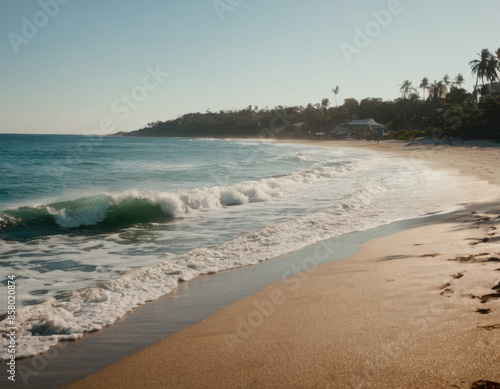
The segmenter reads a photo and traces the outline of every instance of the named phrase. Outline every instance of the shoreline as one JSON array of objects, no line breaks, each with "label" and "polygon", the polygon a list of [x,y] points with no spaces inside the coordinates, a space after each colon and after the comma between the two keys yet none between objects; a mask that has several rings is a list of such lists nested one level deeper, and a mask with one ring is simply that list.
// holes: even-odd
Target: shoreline
[{"label": "shoreline", "polygon": [[[448,220],[371,241],[364,245],[360,253],[345,259],[317,267],[305,277],[296,276],[288,279],[288,283],[300,285],[298,294],[293,290],[285,291],[287,304],[277,304],[283,296],[271,295],[277,287],[285,288],[287,280],[276,283],[253,295],[228,306],[203,321],[68,387],[73,388],[96,387],[125,387],[125,383],[159,387],[190,387],[203,381],[209,388],[208,381],[220,387],[250,387],[252,382],[260,387],[287,387],[283,383],[326,386],[367,384],[371,387],[385,387],[381,383],[395,385],[399,379],[413,377],[404,387],[469,387],[474,378],[500,381],[497,370],[499,356],[492,345],[498,344],[500,323],[498,301],[494,299],[481,303],[471,296],[485,296],[498,281],[499,273],[492,267],[500,265],[488,259],[500,254],[500,248],[494,237],[496,226],[487,224],[498,218],[499,206],[496,202],[473,206],[457,220]],[[399,145],[385,150],[404,157],[429,160],[445,169],[452,169],[468,176],[463,184],[469,191],[471,200],[485,199],[484,187],[473,176],[494,185],[488,191],[498,193],[500,170],[495,164],[500,150],[471,150],[458,152],[456,148],[420,146],[404,149]],[[252,313],[259,301],[272,301],[276,303],[270,319],[263,322],[248,341],[230,337],[238,334],[237,316]],[[419,365],[429,357],[430,347],[433,355],[447,349],[445,344],[437,351],[432,342],[422,349],[422,340],[430,338],[435,341],[452,338],[451,346],[462,351],[457,354],[454,350],[450,355],[464,363],[458,370],[443,354],[431,364]],[[341,270],[351,272],[349,279],[361,278],[355,285],[364,292],[369,304],[353,289],[349,295],[340,287],[353,288],[339,275]],[[347,353],[340,358],[323,347],[317,332]],[[393,355],[395,350],[411,346],[411,364],[399,362]],[[381,321],[373,334],[380,339],[365,339],[362,335],[367,323]],[[383,372],[376,359],[383,354],[387,365],[399,367],[399,374]],[[338,303],[336,315],[318,310],[324,298],[331,304]],[[124,373],[140,360],[144,370],[134,378]],[[369,285],[380,273],[389,278],[372,291]],[[472,310],[472,304],[496,307],[485,313]],[[322,363],[327,357],[336,368],[325,366],[322,370],[308,362]],[[467,354],[463,348],[472,344],[480,344],[474,355]],[[417,336],[407,328],[415,329],[414,320],[425,324]],[[496,212],[486,216],[469,213],[489,208]],[[484,247],[483,243],[489,246],[488,258],[474,249]],[[331,324],[339,320],[339,311],[346,321],[344,326]],[[389,322],[398,318],[397,332],[392,331]],[[233,339],[233,350],[228,358],[228,339]],[[372,256],[391,258],[379,264]],[[399,340],[387,343],[386,332]],[[271,372],[266,361],[278,364]],[[456,260],[438,259],[452,254]],[[419,368],[425,369],[425,375],[414,368],[415,362]],[[472,359],[476,370],[466,367]],[[402,283],[394,274],[395,268],[398,276],[404,274]],[[336,336],[325,330],[330,324]],[[171,364],[158,362],[158,355]],[[450,362],[448,369],[438,362]],[[429,374],[439,367],[438,376]],[[386,308],[374,311],[372,305]],[[359,266],[371,268],[357,272]],[[373,364],[365,370],[366,360]],[[430,304],[433,309],[420,311]],[[305,320],[304,309],[311,315]],[[384,296],[385,288],[393,292]],[[326,314],[332,321],[322,320]],[[347,351],[357,348],[358,354]],[[354,307],[353,311],[346,309],[350,304]],[[337,283],[331,286],[332,276]],[[302,360],[308,354],[310,361]],[[319,291],[318,283],[325,287]],[[462,341],[454,341],[458,335]],[[459,257],[472,259],[463,261]]]},{"label": "shoreline", "polygon": [[[480,155],[485,156],[491,161],[500,161],[500,144],[488,142],[478,142],[478,144],[466,144],[458,146],[426,144],[410,144],[405,141],[394,140],[375,142],[369,142],[360,140],[350,141],[335,141],[279,140],[275,143],[301,144],[333,148],[359,148],[382,152],[397,157],[414,159],[428,163],[438,169],[459,169],[463,175],[470,176],[474,176],[487,181],[496,186],[500,186],[500,174],[495,170],[496,166],[491,166],[492,170],[488,169],[484,169],[476,163],[476,151],[481,153]],[[460,164],[449,157],[461,157]],[[470,166],[469,164],[463,162],[470,162]]]},{"label": "shoreline", "polygon": [[[469,388],[472,382],[483,380],[500,381],[498,344],[500,340],[500,323],[499,300],[484,297],[494,293],[500,276],[500,262],[488,260],[500,254],[482,239],[494,225],[500,228],[500,222],[481,221],[485,215],[475,216],[468,211],[456,213],[432,224],[410,229],[365,243],[360,252],[350,257],[322,265],[279,282],[224,308],[208,318],[154,345],[67,387],[72,388],[133,388],[140,384],[146,387],[173,388],[203,387],[234,388],[342,387]],[[442,248],[456,243],[457,233],[461,238],[461,244],[443,254]],[[469,238],[477,245],[470,247]],[[492,310],[483,315],[479,310]]]},{"label": "shoreline", "polygon": [[[258,292],[273,283],[281,280],[285,274],[290,275],[309,270],[312,266],[348,257],[359,251],[361,244],[376,237],[385,236],[420,225],[429,223],[438,218],[438,214],[411,219],[406,219],[366,230],[338,236],[303,248],[288,254],[254,265],[228,270],[212,275],[205,275],[181,284],[173,292],[138,307],[110,326],[76,341],[61,343],[47,352],[17,362],[20,373],[21,383],[26,378],[30,388],[36,389],[61,387],[91,374],[155,343],[171,336],[187,327],[200,322],[219,310],[231,304]],[[332,255],[315,258],[314,254],[318,246],[320,250],[334,250]],[[303,259],[312,258],[312,262]],[[175,315],[170,314],[175,311]]]}]

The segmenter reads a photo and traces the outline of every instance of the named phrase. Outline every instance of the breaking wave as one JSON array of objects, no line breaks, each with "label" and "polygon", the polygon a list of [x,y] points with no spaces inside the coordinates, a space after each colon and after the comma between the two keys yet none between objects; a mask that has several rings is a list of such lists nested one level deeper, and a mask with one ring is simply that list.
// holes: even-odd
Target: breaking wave
[{"label": "breaking wave", "polygon": [[177,218],[181,218],[198,210],[209,210],[255,202],[264,202],[278,199],[285,194],[299,190],[303,185],[323,179],[331,178],[343,173],[355,170],[357,166],[355,162],[335,166],[304,170],[276,177],[270,177],[259,180],[242,182],[231,186],[219,186],[199,188],[191,191],[167,192],[155,192],[143,193],[136,189],[114,194],[107,193],[44,205],[33,205],[0,212],[0,237],[4,239],[27,238],[64,233],[71,229],[92,229],[96,231],[127,227],[139,223],[165,222]]}]

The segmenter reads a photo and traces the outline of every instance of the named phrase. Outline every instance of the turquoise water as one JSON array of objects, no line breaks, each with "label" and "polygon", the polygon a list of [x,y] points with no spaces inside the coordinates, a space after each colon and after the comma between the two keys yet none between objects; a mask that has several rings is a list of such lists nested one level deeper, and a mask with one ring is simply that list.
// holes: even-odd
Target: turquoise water
[{"label": "turquoise water", "polygon": [[[115,193],[133,188],[143,191],[164,191],[187,190],[208,186],[228,186],[242,181],[289,173],[294,171],[298,163],[305,163],[300,158],[300,151],[291,150],[289,155],[282,157],[276,153],[275,147],[257,142],[258,148],[230,142],[188,140],[184,139],[88,138],[76,136],[30,135],[0,135],[0,168],[3,173],[0,194],[0,210],[18,206],[39,204],[43,205],[52,204],[57,208],[81,208],[99,200],[93,195],[104,193]],[[124,222],[134,222],[133,218]],[[129,211],[135,207],[131,204]]]},{"label": "turquoise water", "polygon": [[[20,329],[18,356],[28,356],[43,352],[63,339],[75,339],[110,324],[138,305],[168,293],[180,282],[200,275],[252,264],[290,252],[320,240],[406,218],[449,209],[454,203],[449,194],[455,183],[446,174],[433,171],[421,163],[382,155],[368,150],[323,148],[316,145],[275,144],[261,141],[205,140],[159,138],[153,139],[114,137],[99,138],[46,135],[0,135],[0,265],[3,274],[14,274],[17,278],[18,325]],[[0,314],[6,312],[6,303],[1,299]],[[3,279],[0,298],[7,296]],[[456,203],[461,200],[459,190],[454,190]],[[8,326],[3,320],[0,330]]]}]

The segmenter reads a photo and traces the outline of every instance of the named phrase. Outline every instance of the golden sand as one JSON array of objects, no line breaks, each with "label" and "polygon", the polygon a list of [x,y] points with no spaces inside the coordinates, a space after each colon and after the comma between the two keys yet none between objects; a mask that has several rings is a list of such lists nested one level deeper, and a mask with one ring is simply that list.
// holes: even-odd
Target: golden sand
[{"label": "golden sand", "polygon": [[471,388],[472,383],[481,380],[500,381],[500,202],[500,149],[416,146],[406,148],[397,143],[321,142],[325,146],[368,147],[385,151],[399,157],[420,159],[455,174],[469,194],[470,202],[463,210],[444,217],[438,222],[370,241],[354,256],[320,266],[274,284],[255,294],[224,308],[206,319],[150,347],[69,386],[69,388],[399,388]]}]

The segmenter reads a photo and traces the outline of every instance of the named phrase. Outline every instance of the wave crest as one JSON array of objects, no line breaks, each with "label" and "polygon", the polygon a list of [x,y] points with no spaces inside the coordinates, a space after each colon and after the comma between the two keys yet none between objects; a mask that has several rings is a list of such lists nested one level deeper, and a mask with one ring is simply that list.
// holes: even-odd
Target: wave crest
[{"label": "wave crest", "polygon": [[129,190],[113,194],[108,193],[40,206],[31,206],[5,211],[0,215],[0,233],[2,238],[35,237],[60,233],[68,233],[68,229],[89,228],[98,229],[122,228],[141,223],[165,222],[175,218],[182,218],[195,211],[203,211],[255,202],[264,202],[279,199],[285,194],[302,189],[305,185],[323,179],[327,179],[356,169],[356,163],[304,170],[280,176],[264,178],[259,180],[242,182],[231,186],[223,187],[218,186],[199,188],[190,191],[141,193],[137,190]]}]

